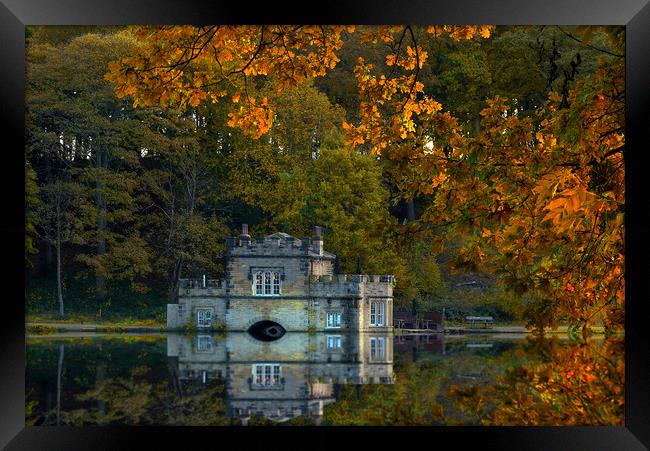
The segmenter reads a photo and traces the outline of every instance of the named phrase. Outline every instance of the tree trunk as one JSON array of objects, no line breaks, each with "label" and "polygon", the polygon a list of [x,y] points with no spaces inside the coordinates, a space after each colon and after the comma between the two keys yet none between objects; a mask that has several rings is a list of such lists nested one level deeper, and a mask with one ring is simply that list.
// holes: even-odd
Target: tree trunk
[{"label": "tree trunk", "polygon": [[474,119],[474,126],[475,132],[477,136],[480,134],[481,130],[481,124],[480,115]]},{"label": "tree trunk", "polygon": [[411,199],[407,201],[407,218],[409,222],[415,221],[416,217],[415,216],[414,201],[415,200]]},{"label": "tree trunk", "polygon": [[180,257],[176,262],[172,270],[172,272],[168,292],[168,299],[170,303],[175,301],[177,296],[180,274],[181,269],[183,265],[184,259]]},{"label": "tree trunk", "polygon": [[[100,258],[106,253],[106,243],[104,233],[106,226],[106,221],[105,217],[106,213],[103,194],[103,183],[101,179],[101,174],[96,179],[96,194],[95,198],[98,211],[97,226],[97,257]],[[106,298],[105,283],[105,276],[101,268],[96,274],[96,288],[95,292],[98,308],[98,314],[101,319],[101,302]],[[98,149],[97,154],[97,168],[104,168],[105,159],[104,152]]]},{"label": "tree trunk", "polygon": [[[102,361],[97,364],[96,371],[96,383],[106,380],[106,371],[107,363]],[[98,411],[103,417],[106,413],[106,401],[98,399],[97,404]],[[100,351],[101,353],[101,348]]]},{"label": "tree trunk", "polygon": [[59,357],[57,371],[57,425],[61,424],[60,423],[61,397],[62,385],[63,358],[64,360],[64,344],[59,344]]},{"label": "tree trunk", "polygon": [[476,132],[476,136],[480,135],[481,133],[481,108],[479,107],[474,113],[474,132]]},{"label": "tree trunk", "polygon": [[57,290],[59,309],[59,315],[62,319],[64,316],[64,303],[62,291],[62,280],[61,271],[62,273],[61,265],[61,227],[60,208],[57,202],[57,207],[56,244],[56,248],[57,266],[56,270],[57,276]]}]

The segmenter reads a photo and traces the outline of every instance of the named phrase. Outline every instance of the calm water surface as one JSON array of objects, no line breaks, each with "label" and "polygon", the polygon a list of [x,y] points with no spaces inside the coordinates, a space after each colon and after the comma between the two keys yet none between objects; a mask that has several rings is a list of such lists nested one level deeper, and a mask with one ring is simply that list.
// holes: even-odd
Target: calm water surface
[{"label": "calm water surface", "polygon": [[274,342],[259,341],[246,333],[230,333],[224,336],[171,334],[127,336],[27,338],[26,415],[27,425],[242,425],[382,425],[581,424],[623,424],[623,339],[597,339],[584,342],[565,339],[542,339],[506,334],[455,336],[405,336],[361,334],[312,334],[288,333]]}]

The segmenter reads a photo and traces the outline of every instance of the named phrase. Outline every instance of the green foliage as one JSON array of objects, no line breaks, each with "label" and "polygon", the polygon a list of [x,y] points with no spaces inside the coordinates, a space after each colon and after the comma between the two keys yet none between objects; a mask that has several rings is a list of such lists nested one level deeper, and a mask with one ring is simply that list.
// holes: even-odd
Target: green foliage
[{"label": "green foliage", "polygon": [[37,253],[38,250],[33,240],[37,239],[37,231],[35,225],[37,218],[36,211],[39,201],[39,189],[36,178],[36,173],[30,165],[26,163],[25,172],[25,255],[26,265],[32,265],[28,255]]},{"label": "green foliage", "polygon": [[178,277],[185,273],[218,273],[227,229],[215,210],[206,203],[206,183],[212,175],[205,171],[207,158],[198,150],[197,124],[191,112],[162,111],[158,109],[134,110],[128,102],[116,98],[111,84],[102,78],[108,63],[126,53],[136,42],[127,30],[103,34],[83,33],[77,37],[72,29],[70,38],[50,42],[47,32],[30,34],[28,50],[26,212],[27,222],[26,250],[34,253],[33,236],[39,237],[38,247],[55,244],[57,231],[61,239],[63,266],[70,265],[75,269],[74,275],[82,277],[78,263],[89,269],[96,276],[97,312],[115,307],[108,290],[128,282],[132,297],[167,287],[167,297],[174,293]]},{"label": "green foliage", "polygon": [[401,305],[398,305],[400,309],[410,310],[410,303],[412,299],[417,299],[420,303],[421,308],[429,310],[434,307],[432,300],[437,299],[443,296],[447,293],[447,287],[437,260],[437,256],[433,253],[430,245],[425,241],[413,241],[407,249],[407,270],[400,281],[397,293]]},{"label": "green foliage", "polygon": [[[360,256],[362,272],[370,274],[392,274],[398,262],[394,244],[395,237],[391,229],[395,223],[388,210],[388,191],[382,186],[381,167],[376,158],[359,154],[348,149],[324,149],[307,170],[297,167],[284,175],[278,186],[280,197],[286,199],[282,209],[273,216],[277,224],[288,228],[297,236],[310,236],[313,232],[313,225],[322,225],[327,250],[340,256],[342,272],[352,273],[356,272],[356,258]],[[298,196],[295,192],[296,187],[303,190]]]},{"label": "green foliage", "polygon": [[[102,303],[102,322],[118,321],[127,324],[145,320],[153,320],[158,324],[166,324],[166,294],[164,288],[155,288],[143,293],[133,290],[129,281],[110,281],[107,287],[107,297]],[[66,300],[66,322],[95,322],[99,321],[96,301],[94,297],[95,280],[94,275],[85,268],[78,266],[71,265],[66,267],[63,276],[64,283],[63,287]],[[26,284],[25,312],[33,321],[48,320],[60,320],[51,314],[57,309],[56,288],[56,280],[53,274],[42,276],[31,274]]]},{"label": "green foliage", "polygon": [[451,322],[465,323],[465,316],[492,316],[495,322],[522,322],[523,311],[520,307],[521,301],[501,287],[489,288],[491,289],[480,290],[476,288],[458,289],[448,292],[444,298],[436,299],[428,302],[436,310],[445,309],[446,319]]},{"label": "green foliage", "polygon": [[55,327],[50,326],[46,325],[31,325],[27,327],[26,328],[26,334],[41,335],[46,335],[51,334],[59,330]]},{"label": "green foliage", "polygon": [[391,425],[433,425],[442,423],[444,410],[438,399],[444,380],[450,375],[448,362],[436,361],[435,366],[430,360],[419,360],[415,362],[396,363],[395,371],[398,375],[392,385],[365,385],[360,387],[361,394],[354,385],[342,385],[340,400],[325,407],[323,420],[326,424],[339,426],[344,425],[384,426]]}]

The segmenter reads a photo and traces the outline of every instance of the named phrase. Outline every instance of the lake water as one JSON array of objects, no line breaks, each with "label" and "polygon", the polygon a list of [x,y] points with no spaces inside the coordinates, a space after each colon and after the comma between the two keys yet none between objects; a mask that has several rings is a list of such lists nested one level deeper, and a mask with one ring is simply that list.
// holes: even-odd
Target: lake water
[{"label": "lake water", "polygon": [[373,334],[314,334],[288,333],[275,341],[260,341],[246,333],[229,333],[225,336],[176,334],[36,337],[27,339],[26,398],[26,421],[28,425],[348,425],[382,425],[623,424],[623,338],[574,341],[563,338],[543,339],[507,334],[406,336]]}]

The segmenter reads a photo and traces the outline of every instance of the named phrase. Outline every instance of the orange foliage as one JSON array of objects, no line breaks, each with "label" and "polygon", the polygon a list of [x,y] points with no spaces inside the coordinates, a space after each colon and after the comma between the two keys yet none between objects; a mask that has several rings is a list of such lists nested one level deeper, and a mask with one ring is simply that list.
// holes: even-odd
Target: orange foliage
[{"label": "orange foliage", "polygon": [[112,64],[106,77],[115,83],[118,96],[132,96],[135,105],[176,104],[184,106],[229,100],[229,125],[259,138],[273,125],[273,105],[265,98],[258,98],[249,79],[264,76],[275,89],[288,89],[311,77],[323,76],[339,62],[336,52],[344,45],[343,33],[358,32],[363,43],[388,45],[393,51],[386,56],[385,67],[376,67],[359,57],[355,70],[361,107],[356,123],[343,122],[347,145],[381,156],[404,199],[422,195],[431,199],[419,223],[452,234],[461,231],[474,235],[459,256],[459,263],[475,269],[497,270],[502,282],[519,294],[532,293],[537,300],[526,313],[532,325],[541,327],[565,320],[587,326],[599,320],[606,326],[623,326],[624,286],[623,221],[624,199],[624,67],[621,61],[603,63],[593,78],[576,86],[567,98],[553,92],[535,117],[523,117],[507,99],[498,97],[488,100],[482,113],[481,133],[471,138],[439,102],[427,94],[417,75],[429,57],[416,40],[444,36],[453,40],[488,39],[492,26],[429,26],[425,33],[417,33],[409,26],[348,27],[340,26],[267,26],[143,27],[138,30],[139,46],[134,54]]},{"label": "orange foliage", "polygon": [[497,377],[497,383],[491,386],[462,388],[454,385],[449,392],[462,410],[480,418],[482,425],[517,426],[527,425],[540,426],[610,425],[622,425],[624,421],[624,371],[623,340],[615,338],[602,341],[588,340],[580,344],[564,345],[555,338],[551,340],[538,338],[529,342],[527,354],[531,357],[529,362],[507,370],[505,374]]},{"label": "orange foliage", "polygon": [[[273,106],[263,99],[257,102],[249,79],[258,76],[265,76],[277,90],[294,87],[309,78],[323,76],[340,61],[336,53],[343,45],[342,33],[355,33],[355,26],[310,26],[296,25],[218,26],[183,26],[141,27],[135,32],[140,44],[134,54],[110,64],[105,78],[115,83],[117,97],[133,96],[134,106],[175,105],[182,107],[196,106],[205,101],[217,102],[229,95],[233,104],[237,104],[229,114],[229,124],[255,137],[259,137],[270,129],[273,118]],[[403,26],[383,26],[374,28],[363,28],[361,34],[366,41],[394,42],[396,34],[405,32]],[[400,58],[396,55],[392,62],[407,71],[422,67],[427,57],[426,53],[408,45],[406,49],[407,56]],[[455,39],[469,39],[475,36],[488,36],[490,27],[451,26],[444,29]],[[415,83],[414,77],[390,81],[388,89],[405,91],[407,86]],[[429,102],[427,107],[422,103],[419,108],[439,109],[439,105]],[[415,89],[407,88],[412,96],[422,91],[421,84]],[[406,111],[412,110],[413,104],[408,104]],[[406,118],[405,129],[410,128]],[[361,61],[358,71],[363,71]]]},{"label": "orange foliage", "polygon": [[115,83],[118,97],[133,96],[135,106],[158,104],[164,105],[196,106],[205,101],[216,102],[230,94],[233,105],[229,124],[258,138],[270,129],[273,115],[272,106],[264,99],[257,101],[250,82],[251,77],[264,76],[272,80],[277,90],[297,86],[308,77],[322,76],[340,61],[335,52],[340,49],[343,43],[341,36],[344,31],[353,32],[355,27],[333,26],[285,26],[277,25],[247,26],[181,26],[141,27],[136,33],[140,44],[134,54],[111,64],[106,78]]}]

